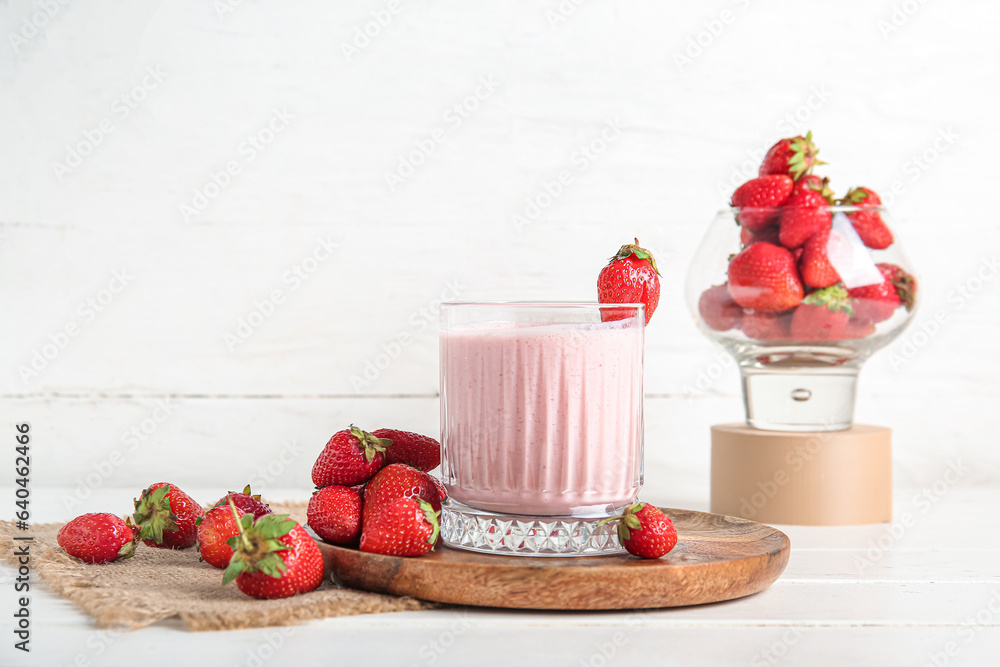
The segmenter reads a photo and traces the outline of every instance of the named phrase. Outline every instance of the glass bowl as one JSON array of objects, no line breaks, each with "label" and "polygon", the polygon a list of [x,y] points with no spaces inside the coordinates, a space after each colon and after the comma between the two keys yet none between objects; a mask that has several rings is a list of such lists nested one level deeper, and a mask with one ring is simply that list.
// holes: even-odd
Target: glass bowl
[{"label": "glass bowl", "polygon": [[[842,430],[852,426],[858,373],[864,361],[899,335],[914,317],[919,294],[912,267],[893,230],[891,218],[883,207],[828,206],[814,212],[825,226],[797,248],[784,248],[778,226],[784,208],[728,208],[717,213],[695,254],[686,279],[686,302],[700,330],[732,355],[739,366],[748,425],[761,429],[784,431]],[[879,250],[866,246],[857,230],[877,215],[892,233],[874,245],[890,245]],[[770,245],[752,249],[757,243]]]}]

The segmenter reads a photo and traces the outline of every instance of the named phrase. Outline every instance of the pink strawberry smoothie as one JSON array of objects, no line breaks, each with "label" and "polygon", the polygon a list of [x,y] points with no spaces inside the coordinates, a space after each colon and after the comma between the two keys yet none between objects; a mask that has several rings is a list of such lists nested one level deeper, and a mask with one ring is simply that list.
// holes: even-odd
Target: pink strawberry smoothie
[{"label": "pink strawberry smoothie", "polygon": [[642,407],[643,327],[633,319],[614,322],[577,324],[529,324],[495,323],[471,325],[441,332],[442,436],[445,443],[444,479],[450,497],[471,507],[508,514],[598,516],[634,502],[642,483]]}]

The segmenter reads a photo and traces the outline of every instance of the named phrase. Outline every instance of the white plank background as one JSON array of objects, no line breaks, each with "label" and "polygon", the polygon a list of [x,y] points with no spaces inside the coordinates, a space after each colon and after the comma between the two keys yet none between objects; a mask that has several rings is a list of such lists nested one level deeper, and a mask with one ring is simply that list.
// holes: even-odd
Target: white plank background
[{"label": "white plank background", "polygon": [[[154,2],[6,0],[0,14],[0,424],[29,420],[37,437],[33,477],[53,521],[132,494],[151,481],[149,460],[160,451],[155,476],[206,489],[236,486],[248,478],[285,495],[306,494],[311,459],[331,432],[349,423],[438,431],[436,305],[442,299],[589,299],[605,257],[634,235],[655,251],[664,276],[660,308],[647,334],[646,498],[663,504],[708,507],[708,425],[741,417],[737,377],[732,364],[695,330],[683,303],[683,277],[704,229],[755,160],[776,137],[813,129],[837,190],[866,183],[890,198],[898,233],[919,272],[923,301],[913,328],[865,366],[859,398],[858,420],[894,427],[897,506],[904,510],[957,459],[969,470],[920,525],[932,536],[907,549],[893,543],[869,588],[839,551],[866,549],[869,533],[798,529],[785,592],[730,605],[734,616],[716,616],[740,650],[702,655],[702,665],[749,660],[781,633],[769,626],[782,617],[820,626],[785,662],[801,665],[846,640],[932,651],[997,582],[993,534],[953,529],[956,513],[987,519],[1000,471],[997,364],[1000,229],[989,203],[1000,136],[997,126],[1000,6],[989,1],[796,3],[789,0],[619,3],[575,0],[493,3],[416,0]],[[436,612],[411,625],[400,617],[318,623],[360,636],[400,622],[416,647],[424,627],[446,627],[450,615]],[[687,664],[713,632],[698,609],[663,615],[692,625],[677,664]],[[482,615],[482,636],[498,642],[535,625],[516,614]],[[49,600],[51,631],[86,633],[78,616]],[[971,664],[998,647],[994,621],[988,635],[949,664]],[[569,640],[590,621],[527,615]],[[630,648],[653,651],[665,635],[655,632]],[[364,29],[376,35],[354,53],[348,47]],[[568,184],[550,201],[544,197],[561,175]],[[0,473],[0,499],[13,479],[7,466]],[[862,614],[882,598],[886,605],[877,619]],[[401,161],[421,162],[397,181]],[[934,616],[913,611],[945,600]]]}]

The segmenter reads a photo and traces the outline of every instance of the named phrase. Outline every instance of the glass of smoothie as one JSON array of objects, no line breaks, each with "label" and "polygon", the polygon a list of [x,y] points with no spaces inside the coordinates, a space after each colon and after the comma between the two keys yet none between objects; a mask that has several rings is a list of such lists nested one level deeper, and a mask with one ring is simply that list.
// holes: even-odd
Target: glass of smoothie
[{"label": "glass of smoothie", "polygon": [[543,556],[597,555],[619,553],[615,522],[601,523],[635,501],[643,481],[643,379],[644,311],[642,304],[559,303],[510,303],[442,303],[440,344],[441,417],[444,483],[449,495],[442,513],[442,537],[449,546],[489,553]]}]

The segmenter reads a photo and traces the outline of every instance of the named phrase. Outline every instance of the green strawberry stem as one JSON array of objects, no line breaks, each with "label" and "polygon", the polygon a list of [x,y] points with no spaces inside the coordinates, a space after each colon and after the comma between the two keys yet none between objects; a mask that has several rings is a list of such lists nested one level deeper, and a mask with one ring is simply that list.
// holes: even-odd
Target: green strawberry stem
[{"label": "green strawberry stem", "polygon": [[894,276],[892,282],[902,303],[907,311],[910,311],[913,307],[915,299],[916,287],[915,282],[912,276],[900,270],[899,275]]},{"label": "green strawberry stem", "polygon": [[440,526],[438,518],[440,512],[435,512],[433,508],[426,500],[418,499],[419,506],[423,510],[426,520],[432,525],[433,529],[432,534],[428,537],[427,542],[433,546],[437,541],[440,530]]},{"label": "green strawberry stem", "polygon": [[247,536],[247,533],[242,523],[242,517],[238,512],[234,502],[231,498],[228,501],[229,506],[237,524],[239,541],[247,552],[252,551],[252,546]]},{"label": "green strawberry stem", "polygon": [[630,533],[629,529],[638,530],[642,528],[641,523],[636,514],[647,504],[642,502],[637,502],[625,508],[621,516],[610,517],[603,520],[599,521],[597,525],[602,525],[614,521],[618,521],[618,535],[621,542],[630,539]]},{"label": "green strawberry stem", "polygon": [[171,488],[168,483],[151,492],[149,488],[144,489],[138,500],[134,500],[135,510],[132,516],[138,529],[137,540],[151,539],[158,544],[163,543],[163,532],[179,530],[176,515],[172,513],[169,499],[167,495]]},{"label": "green strawberry stem", "polygon": [[[229,496],[239,493],[249,496],[255,500],[261,501],[261,495],[252,493],[251,487],[248,483],[241,492],[228,491],[224,499],[216,504],[213,508],[221,506],[225,503]],[[201,517],[196,521],[196,525],[200,525]]]},{"label": "green strawberry stem", "polygon": [[854,313],[854,309],[847,290],[840,282],[836,284],[811,293],[803,299],[802,303],[809,305],[820,306],[824,306],[833,312],[842,311],[853,317]]},{"label": "green strawberry stem", "polygon": [[392,444],[392,440],[385,438],[379,438],[351,424],[349,428],[350,434],[359,440],[360,445],[364,451],[367,462],[371,462],[374,458],[377,452],[385,452],[385,449]]},{"label": "green strawberry stem", "polygon": [[635,243],[623,245],[616,254],[609,260],[613,262],[620,259],[625,259],[632,255],[641,260],[648,260],[650,265],[658,276],[660,275],[654,257],[650,251],[640,246],[637,237],[634,238]]},{"label": "green strawberry stem", "polygon": [[118,554],[118,558],[127,559],[132,557],[140,541],[140,530],[133,521],[132,517],[130,516],[125,518],[125,524],[133,531],[133,538],[120,547]]},{"label": "green strawberry stem", "polygon": [[287,567],[278,552],[291,549],[278,539],[295,529],[296,523],[289,519],[289,515],[264,515],[255,521],[252,513],[248,512],[240,516],[233,501],[229,498],[229,505],[237,524],[238,534],[226,541],[233,551],[233,555],[224,573],[222,584],[226,585],[243,573],[261,572],[273,578],[281,578],[287,571]]},{"label": "green strawberry stem", "polygon": [[799,137],[793,138],[789,145],[793,153],[792,157],[788,159],[789,172],[793,180],[797,180],[810,173],[815,166],[827,164],[817,158],[819,150],[815,146],[812,139],[812,134],[810,129],[804,137]]}]

